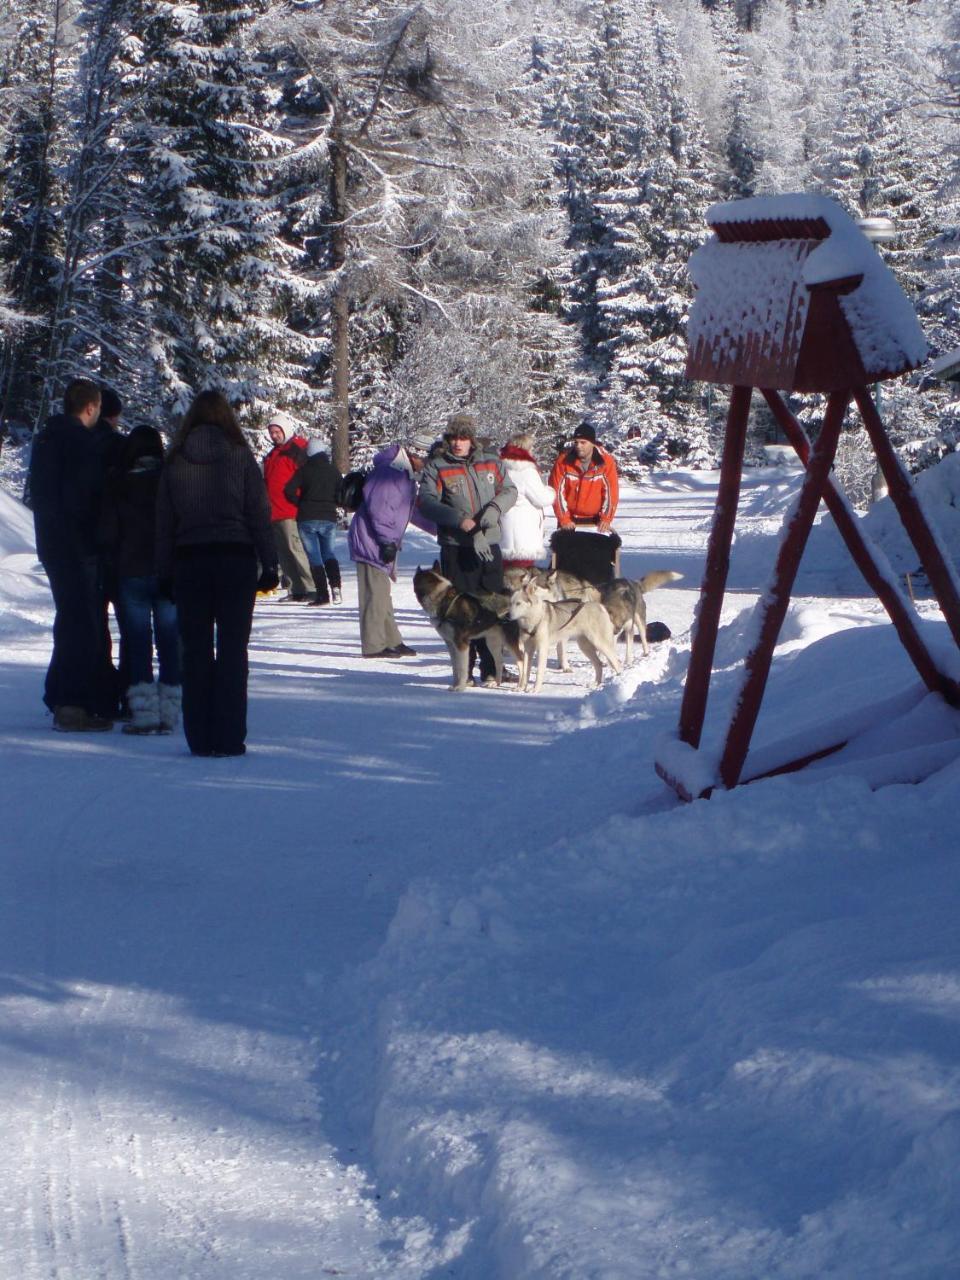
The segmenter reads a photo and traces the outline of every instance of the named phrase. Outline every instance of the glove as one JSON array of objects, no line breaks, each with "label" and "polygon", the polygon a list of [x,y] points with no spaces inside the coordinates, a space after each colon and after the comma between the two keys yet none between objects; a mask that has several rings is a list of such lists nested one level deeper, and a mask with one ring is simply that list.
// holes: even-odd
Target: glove
[{"label": "glove", "polygon": [[262,569],[257,584],[257,591],[263,593],[268,593],[274,591],[279,585],[279,574],[276,567]]},{"label": "glove", "polygon": [[474,549],[479,559],[486,562],[490,562],[495,558],[490,544],[481,529],[478,528],[473,535],[473,543]]},{"label": "glove", "polygon": [[479,528],[483,530],[488,530],[496,526],[500,517],[500,512],[492,503],[483,508],[474,518]]},{"label": "glove", "polygon": [[165,599],[171,602],[175,602],[174,581],[172,577],[166,576],[158,578],[157,585],[157,593],[160,598]]},{"label": "glove", "polygon": [[392,564],[396,559],[398,551],[398,547],[396,542],[379,543],[379,551],[381,559],[387,564]]}]

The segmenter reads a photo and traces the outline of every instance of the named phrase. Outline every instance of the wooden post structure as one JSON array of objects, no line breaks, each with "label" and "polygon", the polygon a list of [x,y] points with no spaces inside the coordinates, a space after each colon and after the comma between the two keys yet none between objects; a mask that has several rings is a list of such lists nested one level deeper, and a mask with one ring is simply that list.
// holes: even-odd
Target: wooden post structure
[{"label": "wooden post structure", "polygon": [[[758,197],[713,207],[707,215],[715,236],[690,261],[697,293],[688,326],[688,378],[732,387],[718,492],[677,733],[681,762],[700,755],[714,655],[733,538],[752,388],[759,389],[807,471],[779,547],[769,587],[757,607],[756,639],[745,659],[740,693],[723,740],[718,766],[683,767],[688,778],[678,777],[676,752],[657,762],[657,771],[686,799],[709,796],[717,785],[731,788],[742,781],[775,649],[819,501],[824,500],[858,568],[886,608],[906,652],[927,688],[960,707],[960,684],[941,668],[923,638],[916,612],[862,532],[852,509],[830,474],[843,421],[851,401],[857,404],[898,512],[922,562],[955,641],[960,647],[960,584],[926,520],[907,475],[893,451],[868,387],[914,368],[926,357],[926,345],[911,306],[870,244],[843,210],[823,196]],[[815,449],[779,393],[783,391],[827,394],[827,407]],[[803,765],[799,761],[777,767],[777,772]],[[703,785],[707,767],[715,781]],[[829,240],[829,251],[817,252]]]}]

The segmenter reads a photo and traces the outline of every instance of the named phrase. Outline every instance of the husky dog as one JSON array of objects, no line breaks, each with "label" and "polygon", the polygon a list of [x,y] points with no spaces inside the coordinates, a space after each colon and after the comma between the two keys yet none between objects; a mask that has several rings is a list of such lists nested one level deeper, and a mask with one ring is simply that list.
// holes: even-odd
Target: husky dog
[{"label": "husky dog", "polygon": [[[508,591],[512,592],[530,583],[542,588],[547,599],[557,602],[567,599],[583,601],[601,601],[600,589],[577,575],[561,570],[532,567],[520,569],[509,569],[504,571],[504,580]],[[557,645],[557,663],[560,670],[569,673],[572,669],[567,661],[565,644],[562,639]]]},{"label": "husky dog", "polygon": [[413,585],[416,598],[448,648],[453,668],[452,690],[462,691],[469,686],[469,647],[472,640],[486,638],[495,665],[497,686],[502,682],[502,649],[505,644],[522,666],[522,657],[517,624],[505,617],[508,598],[495,596],[479,596],[457,591],[452,582],[441,574],[437,568],[427,569],[418,568],[414,574]]},{"label": "husky dog", "polygon": [[624,635],[626,643],[626,661],[629,665],[633,660],[634,629],[642,645],[644,656],[649,655],[646,614],[645,595],[663,585],[680,579],[682,575],[674,571],[662,570],[650,572],[638,581],[619,578],[600,587],[600,599],[610,616],[617,639]]},{"label": "husky dog", "polygon": [[[624,637],[626,649],[625,658],[628,664],[633,662],[634,628],[646,657],[649,653],[649,639],[669,638],[669,631],[660,624],[650,625],[665,633],[648,636],[646,617],[645,595],[661,586],[681,578],[681,573],[666,570],[652,571],[637,581],[621,578],[596,586],[574,574],[564,571],[533,568],[507,571],[504,579],[515,589],[531,582],[544,589],[547,598],[555,602],[568,599],[583,601],[600,601],[609,613],[617,640]],[[571,670],[566,657],[565,643],[562,639],[557,647],[558,666],[564,673]]]},{"label": "husky dog", "polygon": [[593,664],[598,687],[603,684],[602,656],[617,674],[623,669],[616,653],[613,624],[603,605],[597,601],[562,600],[558,602],[548,599],[546,589],[531,581],[512,593],[508,615],[519,625],[522,654],[520,672],[520,689],[526,689],[533,655],[538,654],[536,678],[533,693],[539,693],[542,687],[549,648],[562,641],[576,639],[581,649]]}]

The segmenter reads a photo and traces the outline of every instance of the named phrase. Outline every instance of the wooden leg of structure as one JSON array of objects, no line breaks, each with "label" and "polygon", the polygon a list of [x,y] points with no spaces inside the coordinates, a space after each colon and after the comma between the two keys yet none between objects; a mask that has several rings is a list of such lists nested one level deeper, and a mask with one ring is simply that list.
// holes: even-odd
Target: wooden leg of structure
[{"label": "wooden leg of structure", "polygon": [[733,788],[739,781],[762,700],[776,642],[786,613],[799,564],[833,463],[840,431],[850,396],[848,392],[833,392],[829,398],[819,439],[809,461],[798,501],[779,551],[771,586],[758,608],[760,621],[759,636],[745,663],[744,679],[736,709],[728,730],[720,765],[720,778],[726,788]]},{"label": "wooden leg of structure", "polygon": [[[927,688],[942,695],[953,705],[960,705],[960,688],[955,681],[939,670],[919,631],[916,611],[898,586],[880,566],[873,550],[862,534],[859,523],[846,497],[829,476],[824,490],[823,499],[857,567],[886,610],[909,657]],[[810,456],[810,444],[803,429],[777,391],[763,390],[763,394],[782,430],[805,466]]]},{"label": "wooden leg of structure", "polygon": [[869,390],[865,387],[855,391],[856,400],[889,490],[889,495],[916,550],[955,641],[960,647],[960,588],[927,522],[908,474],[900,462],[887,436]]},{"label": "wooden leg of structure", "polygon": [[678,735],[680,740],[696,748],[699,744],[703,726],[720,617],[729,567],[730,554],[739,498],[743,459],[752,388],[737,386],[732,390],[727,422],[718,491],[700,596],[695,619],[691,654],[681,708]]}]

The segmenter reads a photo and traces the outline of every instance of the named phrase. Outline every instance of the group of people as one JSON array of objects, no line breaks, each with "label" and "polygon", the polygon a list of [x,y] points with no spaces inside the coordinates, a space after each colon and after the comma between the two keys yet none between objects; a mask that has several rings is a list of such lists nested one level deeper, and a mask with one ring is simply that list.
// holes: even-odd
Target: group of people
[{"label": "group of people", "polygon": [[[617,537],[611,530],[618,503],[618,475],[613,457],[597,443],[594,430],[587,422],[576,428],[571,446],[559,452],[547,485],[541,477],[533,453],[533,436],[517,433],[498,453],[484,447],[478,438],[476,418],[464,412],[449,417],[441,441],[419,434],[405,445],[396,444],[378,454],[349,534],[351,557],[358,562],[362,653],[369,658],[402,657],[415,652],[402,641],[392,613],[390,586],[404,531],[409,523],[436,535],[440,551],[440,570],[458,591],[481,595],[504,592],[504,570],[533,566],[545,553],[545,514],[553,506],[559,526],[551,541],[571,569],[593,578],[597,554],[609,556]],[[478,662],[480,683],[495,683],[495,662],[484,640],[472,645],[470,671]],[[585,539],[572,541],[579,526],[609,535],[609,544],[599,551]]]},{"label": "group of people", "polygon": [[[170,732],[181,716],[189,751],[200,756],[233,756],[245,753],[249,640],[257,592],[274,592],[284,575],[290,601],[321,605],[343,598],[335,545],[342,477],[319,442],[297,435],[288,415],[276,412],[267,426],[272,446],[260,468],[226,397],[210,389],[195,397],[165,454],[160,432],[145,423],[120,434],[121,403],[113,392],[81,377],[66,387],[62,413],[52,416],[34,440],[28,484],[40,559],[46,571],[55,603],[53,650],[43,693],[57,731],[107,731],[120,716],[128,733]],[[349,553],[356,566],[362,656],[400,659],[416,652],[402,640],[393,612],[391,590],[404,534],[410,524],[437,536],[442,571],[458,590],[483,594],[503,591],[505,568],[533,565],[545,552],[545,512],[554,506],[562,539],[579,524],[610,532],[617,504],[617,469],[586,423],[579,428],[544,483],[532,453],[532,436],[518,434],[498,453],[481,445],[474,417],[462,412],[448,419],[441,440],[422,432],[377,453],[348,532]],[[475,648],[482,682],[494,676],[493,658],[481,640]],[[108,609],[113,604],[120,634],[119,668],[112,661]]]}]

